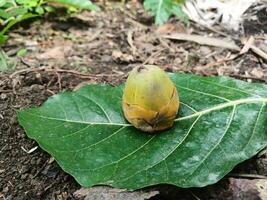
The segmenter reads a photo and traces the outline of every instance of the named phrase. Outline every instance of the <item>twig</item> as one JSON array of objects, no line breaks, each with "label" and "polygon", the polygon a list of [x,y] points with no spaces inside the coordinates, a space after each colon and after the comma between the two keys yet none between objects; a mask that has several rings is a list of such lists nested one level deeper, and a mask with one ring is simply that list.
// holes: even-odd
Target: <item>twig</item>
[{"label": "twig", "polygon": [[13,92],[13,90],[0,90],[0,93],[6,93]]},{"label": "twig", "polygon": [[89,40],[87,40],[87,43],[92,42],[94,40],[101,34],[102,30],[98,30],[96,33],[91,36]]},{"label": "twig", "polygon": [[159,56],[161,52],[165,50],[165,48],[163,48],[159,50],[149,56],[149,57],[141,64],[144,65],[150,62],[152,58],[153,59],[155,57]]},{"label": "twig", "polygon": [[28,67],[32,68],[32,66],[21,57],[20,56],[20,61],[25,65]]},{"label": "twig", "polygon": [[251,45],[251,50],[255,53],[262,58],[267,61],[267,54],[259,48],[253,45]]},{"label": "twig", "polygon": [[252,35],[248,40],[244,40],[243,39],[242,44],[244,44],[244,46],[240,52],[240,54],[243,54],[250,50],[250,49],[256,54],[265,60],[267,60],[267,53],[262,50],[254,45],[255,43],[254,44],[255,39]]},{"label": "twig", "polygon": [[267,78],[262,78],[251,76],[237,74],[233,74],[229,76],[240,78],[249,79],[262,81],[267,82]]},{"label": "twig", "polygon": [[267,179],[267,177],[263,175],[253,174],[247,174],[235,173],[231,173],[226,177],[231,177],[246,178],[261,179]]},{"label": "twig", "polygon": [[205,45],[219,47],[233,50],[238,51],[240,51],[240,49],[235,43],[233,40],[229,40],[210,37],[205,37],[205,36],[189,34],[179,33],[173,33],[175,34],[166,35],[162,35],[163,38],[178,40],[189,41],[195,42],[202,45]]},{"label": "twig", "polygon": [[267,148],[258,153],[257,157],[259,158],[260,157],[266,154],[267,152]]},{"label": "twig", "polygon": [[230,61],[234,60],[235,59],[240,56],[240,54],[236,54],[234,55],[233,55],[227,58],[227,57],[216,61],[214,62],[209,63],[203,66],[198,66],[194,67],[194,70],[198,71],[199,70],[204,70],[214,66],[217,65]]},{"label": "twig", "polygon": [[244,53],[248,52],[251,47],[251,46],[254,42],[255,40],[253,36],[252,36],[246,41],[242,42],[244,45],[240,52],[240,54],[244,54]]},{"label": "twig", "polygon": [[131,29],[129,32],[128,30],[127,37],[127,41],[129,45],[131,48],[133,55],[136,55],[136,52],[137,50],[133,43],[133,32]]},{"label": "twig", "polygon": [[191,195],[197,200],[202,200],[197,196],[191,191],[190,190]]},{"label": "twig", "polygon": [[96,77],[100,77],[111,76],[113,77],[117,75],[113,74],[87,74],[73,70],[69,70],[57,68],[55,69],[45,67],[41,67],[39,68],[30,68],[19,70],[10,75],[9,77],[12,79],[13,77],[23,73],[35,72],[42,71],[48,72],[52,72],[57,73],[55,72],[62,73],[68,73],[76,75],[81,76],[81,78]]},{"label": "twig", "polygon": [[32,148],[29,150],[25,149],[22,145],[21,148],[21,149],[28,154],[30,154],[34,152],[38,147],[39,146],[36,146]]},{"label": "twig", "polygon": [[7,144],[3,146],[0,151],[1,153],[8,145]]},{"label": "twig", "polygon": [[47,89],[47,92],[52,93],[50,94],[55,95],[55,92],[51,91],[53,90]]},{"label": "twig", "polygon": [[126,20],[124,21],[127,21],[137,26],[141,29],[146,29],[149,28],[145,25],[137,21],[137,19],[131,14],[129,13],[131,12],[124,11],[126,10],[120,8],[120,11],[128,17],[124,19]]},{"label": "twig", "polygon": [[[190,20],[194,22],[195,22],[195,24],[203,27],[209,30],[221,35],[227,37],[228,37],[230,36],[225,33],[210,26],[206,25],[202,23],[197,22],[191,19]],[[236,39],[235,37],[234,39]]]},{"label": "twig", "polygon": [[49,165],[50,158],[45,161],[45,162],[37,172],[33,175],[32,179],[36,178],[45,167],[48,163]]},{"label": "twig", "polygon": [[59,91],[63,91],[62,90],[61,77],[59,73],[56,71],[55,72],[57,76],[58,81],[57,82],[59,85]]}]

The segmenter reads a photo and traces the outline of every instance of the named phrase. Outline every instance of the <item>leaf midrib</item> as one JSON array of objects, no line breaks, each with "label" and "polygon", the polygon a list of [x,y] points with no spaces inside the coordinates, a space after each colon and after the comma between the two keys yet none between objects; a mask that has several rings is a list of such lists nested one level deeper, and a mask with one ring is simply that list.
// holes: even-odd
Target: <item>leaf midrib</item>
[{"label": "leaf midrib", "polygon": [[183,117],[175,119],[174,121],[180,121],[188,119],[199,116],[200,115],[204,115],[213,111],[219,110],[224,108],[229,107],[236,106],[242,104],[259,103],[267,104],[267,98],[248,98],[246,99],[241,99],[233,101],[231,101],[224,103],[218,105],[201,111],[196,112],[193,114]]},{"label": "leaf midrib", "polygon": [[[162,6],[163,0],[160,0],[157,8],[156,17],[158,20],[158,18],[160,15],[161,10]],[[156,21],[157,21],[157,20],[156,20]]]},{"label": "leaf midrib", "polygon": [[[229,101],[225,103],[219,104],[216,106],[211,107],[201,111],[196,112],[190,115],[178,118],[174,120],[176,122],[185,120],[189,119],[212,112],[218,110],[228,107],[236,106],[242,104],[261,103],[266,104],[267,102],[267,98],[245,98],[247,99],[242,99],[231,101]],[[73,123],[87,124],[94,125],[103,125],[122,126],[132,126],[131,124],[125,123],[118,123],[98,122],[92,122],[80,121],[65,119],[50,117],[41,115],[37,115],[30,112],[24,111],[23,112],[28,114],[34,116],[45,119],[60,121],[68,122]],[[185,104],[186,103],[180,102],[183,104]]]},{"label": "leaf midrib", "polygon": [[[128,180],[135,175],[145,170],[147,173],[147,170],[152,168],[153,167],[166,160],[182,143],[187,137],[191,131],[195,124],[202,115],[203,117],[203,114],[199,114],[189,129],[187,133],[174,149],[168,153],[165,157],[158,162],[147,168],[140,170],[137,172],[126,178],[119,181],[119,182],[123,182]],[[234,113],[235,115],[236,106],[240,104],[241,103],[238,103],[229,105],[233,107],[233,109],[231,113],[229,123],[228,121],[226,129],[224,132],[222,136],[216,144],[208,153],[203,159],[200,163],[194,170],[191,174],[192,174],[200,167],[213,151],[216,147],[217,148],[221,141],[224,137],[226,133],[227,133],[233,119]],[[262,99],[264,100],[260,110],[259,111],[256,122],[254,128],[253,132],[249,140],[253,137],[258,121],[259,117],[261,114],[263,109],[266,104],[267,100],[267,98]],[[240,100],[236,100],[241,102],[243,102]],[[247,146],[247,145],[249,142],[245,145]],[[201,113],[200,111],[199,113]],[[204,114],[206,114],[205,112]],[[191,114],[190,116],[192,116]]]}]

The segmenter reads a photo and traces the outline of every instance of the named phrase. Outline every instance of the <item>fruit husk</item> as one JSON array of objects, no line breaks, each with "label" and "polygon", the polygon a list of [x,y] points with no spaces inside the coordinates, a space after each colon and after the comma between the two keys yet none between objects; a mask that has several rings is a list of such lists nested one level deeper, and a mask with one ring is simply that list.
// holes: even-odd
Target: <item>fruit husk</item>
[{"label": "fruit husk", "polygon": [[133,126],[143,131],[148,132],[155,132],[164,130],[170,128],[173,124],[173,122],[177,114],[179,106],[179,100],[177,91],[175,86],[168,76],[163,70],[156,66],[152,65],[146,65],[142,66],[136,67],[129,73],[125,86],[123,96],[123,111],[126,118]]}]

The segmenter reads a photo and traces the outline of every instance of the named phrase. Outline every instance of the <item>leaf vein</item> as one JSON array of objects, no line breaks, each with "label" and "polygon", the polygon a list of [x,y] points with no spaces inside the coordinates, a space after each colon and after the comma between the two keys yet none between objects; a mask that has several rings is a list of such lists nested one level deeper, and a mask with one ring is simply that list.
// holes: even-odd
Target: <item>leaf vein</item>
[{"label": "leaf vein", "polygon": [[199,81],[214,85],[224,88],[229,89],[236,91],[241,92],[248,95],[260,97],[260,98],[263,97],[255,94],[252,94],[240,89],[234,88],[229,86],[221,85],[216,83],[201,79],[198,79]]},{"label": "leaf vein", "polygon": [[194,174],[205,161],[210,155],[218,146],[221,142],[224,137],[228,131],[230,127],[230,125],[231,125],[235,114],[236,106],[233,106],[233,109],[230,116],[229,123],[228,121],[227,126],[224,132],[218,141],[214,146],[207,154],[204,158],[197,166],[193,171],[191,174],[191,175]]},{"label": "leaf vein", "polygon": [[93,99],[87,96],[85,96],[81,94],[77,93],[77,95],[78,95],[85,98],[89,100],[99,107],[105,116],[107,118],[108,122],[112,123],[112,122],[109,116],[106,112],[102,106]]},{"label": "leaf vein", "polygon": [[137,152],[149,144],[156,136],[155,134],[154,136],[153,136],[142,145],[130,153],[116,161],[114,161],[112,162],[97,168],[91,169],[84,169],[78,168],[80,169],[75,171],[94,171],[105,168],[105,167],[115,164],[117,165],[114,167],[118,168],[119,161],[120,162],[124,160],[130,156]]},{"label": "leaf vein", "polygon": [[183,143],[190,133],[197,121],[200,119],[201,115],[200,114],[192,124],[189,129],[185,135],[182,139],[183,140],[179,141],[177,145],[163,158],[154,164],[150,166],[149,167],[138,171],[132,175],[120,181],[121,182],[123,182],[129,179],[135,175],[143,171],[143,170],[147,170],[150,169],[159,164],[165,160],[176,150],[177,150],[178,147]]},{"label": "leaf vein", "polygon": [[189,105],[181,101],[180,100],[180,104],[181,104],[187,107],[195,113],[198,111]]},{"label": "leaf vein", "polygon": [[84,118],[82,111],[81,113],[80,107],[75,98],[75,96],[74,98],[72,94],[71,96],[70,96],[77,108],[79,113],[80,113],[82,120],[83,121],[85,121],[85,116]]},{"label": "leaf vein", "polygon": [[214,97],[220,99],[221,99],[228,102],[232,100],[229,100],[229,99],[219,96],[204,92],[196,90],[181,86],[177,84],[176,86],[183,89],[197,93],[204,94],[202,95]]},{"label": "leaf vein", "polygon": [[107,140],[120,132],[125,128],[127,127],[124,126],[122,127],[107,137],[106,137],[95,143],[85,147],[78,149],[76,149],[72,151],[68,150],[68,151],[55,150],[58,152],[79,152],[84,150],[87,149],[92,148],[90,147],[95,146]]},{"label": "leaf vein", "polygon": [[253,131],[248,141],[244,147],[245,150],[246,148],[249,144],[254,135],[256,131],[257,125],[258,127],[258,122],[264,107],[266,106],[266,103],[263,103],[258,113],[257,118],[255,122],[255,124],[253,128]]}]

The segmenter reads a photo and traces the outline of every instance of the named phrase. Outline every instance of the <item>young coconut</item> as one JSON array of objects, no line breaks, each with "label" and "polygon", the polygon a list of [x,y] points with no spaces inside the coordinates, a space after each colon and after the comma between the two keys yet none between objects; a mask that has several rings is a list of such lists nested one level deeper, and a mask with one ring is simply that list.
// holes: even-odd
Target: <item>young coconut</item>
[{"label": "young coconut", "polygon": [[145,65],[136,67],[130,72],[125,85],[122,102],[123,111],[126,118],[134,127],[143,131],[148,132],[152,132],[161,131],[167,129],[171,127],[178,111],[179,105],[179,100],[177,91],[175,86],[168,76],[163,70],[156,66],[152,65]]}]

